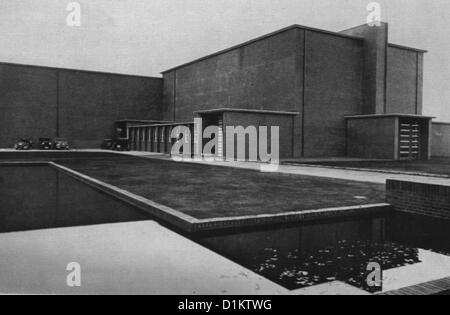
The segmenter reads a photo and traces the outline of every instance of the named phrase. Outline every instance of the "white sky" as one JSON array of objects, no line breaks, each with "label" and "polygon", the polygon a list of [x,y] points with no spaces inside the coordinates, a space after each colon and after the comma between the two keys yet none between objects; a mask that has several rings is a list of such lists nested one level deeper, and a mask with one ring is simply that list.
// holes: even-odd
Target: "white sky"
[{"label": "white sky", "polygon": [[[82,8],[82,27],[71,28],[66,25],[66,7],[70,0],[0,0],[0,61],[152,76],[158,76],[161,71],[191,60],[293,24],[297,24],[337,31],[365,23],[367,14],[366,7],[370,0],[78,0]],[[450,57],[449,24],[450,0],[379,0],[382,7],[382,20],[390,23],[390,42],[430,50],[425,59],[424,114],[438,116],[438,120],[450,121],[450,88]]]}]

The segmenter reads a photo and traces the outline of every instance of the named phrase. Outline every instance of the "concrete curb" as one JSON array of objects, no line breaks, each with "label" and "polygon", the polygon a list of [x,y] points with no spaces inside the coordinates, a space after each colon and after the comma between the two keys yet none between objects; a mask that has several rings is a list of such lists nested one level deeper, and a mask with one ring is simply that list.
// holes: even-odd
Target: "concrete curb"
[{"label": "concrete curb", "polygon": [[198,219],[166,206],[157,203],[145,198],[121,189],[52,162],[49,165],[83,182],[108,194],[113,197],[126,202],[134,206],[151,214],[167,223],[175,226],[188,233],[212,231],[220,229],[224,229],[246,227],[253,227],[285,223],[297,223],[314,220],[331,218],[346,217],[361,214],[371,214],[391,210],[391,205],[386,203],[378,204],[345,207],[322,209],[300,211],[278,214],[266,214],[250,216],[246,216],[222,218]]},{"label": "concrete curb", "polygon": [[384,203],[379,204],[371,204],[367,205],[320,209],[291,212],[278,214],[267,214],[248,216],[221,218],[216,218],[200,220],[195,224],[194,231],[203,231],[234,228],[263,226],[276,224],[291,223],[297,223],[325,219],[349,217],[356,215],[366,214],[374,214],[388,211],[392,209],[390,204]]},{"label": "concrete curb", "polygon": [[321,209],[306,210],[277,214],[268,214],[222,218],[198,219],[176,210],[101,181],[68,168],[53,162],[0,162],[0,166],[49,166],[88,185],[93,188],[103,192],[114,198],[132,205],[152,215],[166,223],[174,226],[188,233],[212,231],[222,229],[249,227],[257,227],[277,224],[290,223],[297,223],[314,220],[346,217],[363,214],[372,214],[392,210],[391,205],[386,203]]},{"label": "concrete curb", "polygon": [[380,173],[387,174],[402,175],[415,176],[430,177],[439,178],[450,179],[450,175],[444,175],[428,173],[413,172],[409,172],[389,170],[377,169],[359,168],[332,166],[316,164],[302,164],[285,162],[281,165],[292,166],[297,166],[315,168],[321,168],[332,169],[345,170],[365,172]]},{"label": "concrete curb", "polygon": [[49,162],[48,165],[59,171],[76,179],[115,198],[132,205],[150,214],[187,232],[192,232],[192,225],[198,221],[197,219],[171,208],[157,203],[117,187],[98,180],[53,162]]}]

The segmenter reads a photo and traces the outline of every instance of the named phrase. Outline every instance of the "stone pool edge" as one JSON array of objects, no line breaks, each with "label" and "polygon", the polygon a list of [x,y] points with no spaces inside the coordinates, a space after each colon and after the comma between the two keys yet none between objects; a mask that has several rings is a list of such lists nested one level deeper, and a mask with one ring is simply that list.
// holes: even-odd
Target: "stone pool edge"
[{"label": "stone pool edge", "polygon": [[364,214],[373,214],[380,213],[392,210],[391,205],[386,203],[380,203],[378,204],[373,204],[353,206],[307,210],[274,214],[267,214],[244,216],[240,216],[221,218],[217,218],[198,220],[195,227],[196,231],[205,231],[222,229],[248,227],[267,226],[267,225],[287,223],[297,223],[322,219],[328,219],[341,218]]},{"label": "stone pool edge", "polygon": [[164,221],[188,233],[205,232],[231,228],[258,227],[276,224],[291,223],[297,223],[322,219],[328,219],[348,217],[356,215],[367,214],[374,214],[392,210],[391,204],[385,203],[318,209],[289,212],[278,214],[267,214],[205,219],[198,219],[172,208],[165,206],[143,197],[83,174],[72,169],[50,161],[31,161],[21,162],[0,162],[0,166],[49,166],[84,183],[93,188],[99,190],[116,199],[123,201]]},{"label": "stone pool edge", "polygon": [[[200,220],[168,207],[162,205],[119,188],[73,170],[53,162],[43,161],[22,161],[18,162],[0,162],[0,166],[49,166],[84,183],[93,188],[101,191],[112,197],[123,201],[149,213],[188,232],[205,231],[223,228],[264,225],[277,223],[290,222],[292,223],[313,220],[343,217],[361,214],[375,213],[388,210],[393,210],[393,205],[386,203],[346,207],[311,210],[297,212],[291,212],[279,214],[246,216]],[[430,295],[442,293],[450,288],[450,278],[444,278],[393,291],[377,293],[372,295],[410,295],[415,294]],[[309,294],[307,292],[320,286],[313,286],[308,288],[290,291],[286,289],[288,294],[299,295]],[[355,291],[369,295],[366,291],[358,290],[355,286]],[[330,292],[329,295],[341,293],[346,294],[345,292]]]}]

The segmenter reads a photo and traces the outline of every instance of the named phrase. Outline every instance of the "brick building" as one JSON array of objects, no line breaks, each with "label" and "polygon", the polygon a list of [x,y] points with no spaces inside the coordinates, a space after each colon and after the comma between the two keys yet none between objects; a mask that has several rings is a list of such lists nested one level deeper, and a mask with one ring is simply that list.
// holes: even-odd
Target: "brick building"
[{"label": "brick building", "polygon": [[425,51],[418,49],[391,44],[388,39],[388,24],[375,27],[364,25],[340,32],[332,32],[295,25],[163,72],[163,78],[151,78],[7,64],[0,64],[0,147],[8,147],[19,137],[67,137],[78,148],[99,147],[103,138],[111,137],[114,122],[124,130],[123,137],[128,137],[134,149],[170,153],[171,141],[169,135],[173,127],[182,123],[192,127],[193,117],[202,117],[206,125],[233,126],[280,126],[280,152],[282,157],[349,157],[395,159],[429,159],[431,154],[432,117],[422,116],[423,64]]}]

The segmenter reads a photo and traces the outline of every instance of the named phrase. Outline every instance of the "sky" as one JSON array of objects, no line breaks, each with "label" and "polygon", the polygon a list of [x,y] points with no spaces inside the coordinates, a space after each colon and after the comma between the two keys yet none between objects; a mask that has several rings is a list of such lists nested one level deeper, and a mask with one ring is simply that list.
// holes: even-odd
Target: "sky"
[{"label": "sky", "polygon": [[[7,62],[151,76],[160,76],[160,72],[178,65],[285,27],[294,24],[299,24],[334,31],[338,31],[366,23],[368,13],[366,9],[371,0],[77,0],[81,7],[81,27],[68,27],[66,20],[69,13],[66,6],[74,0],[0,0],[0,62]],[[450,121],[450,24],[448,20],[450,0],[380,0],[382,20],[390,24],[390,42],[424,49],[430,51],[425,57],[424,84],[424,114],[435,116],[441,121]]]}]

